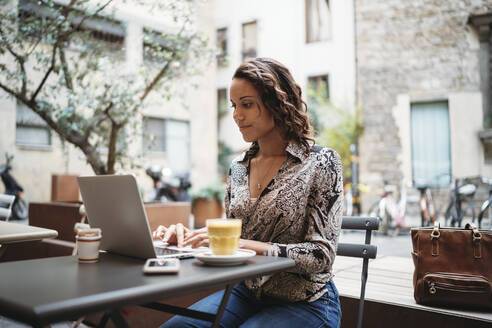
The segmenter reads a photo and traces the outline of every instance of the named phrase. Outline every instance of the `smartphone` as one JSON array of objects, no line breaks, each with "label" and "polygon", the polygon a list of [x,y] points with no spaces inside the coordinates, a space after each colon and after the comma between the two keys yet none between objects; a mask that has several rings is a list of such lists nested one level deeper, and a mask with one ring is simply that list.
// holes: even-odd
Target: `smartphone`
[{"label": "smartphone", "polygon": [[146,274],[158,274],[175,273],[179,272],[180,264],[179,259],[174,258],[170,258],[160,259],[152,258],[147,260],[143,268],[143,272]]}]

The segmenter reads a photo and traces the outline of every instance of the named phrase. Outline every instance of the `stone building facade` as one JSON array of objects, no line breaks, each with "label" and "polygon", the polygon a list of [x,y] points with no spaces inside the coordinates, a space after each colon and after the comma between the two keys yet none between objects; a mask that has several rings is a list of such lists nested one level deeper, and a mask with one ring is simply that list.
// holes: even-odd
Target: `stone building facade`
[{"label": "stone building facade", "polygon": [[[414,111],[420,107],[440,105],[447,114],[447,128],[449,132],[448,141],[443,147],[448,147],[449,169],[441,168],[441,172],[448,172],[450,177],[481,176],[492,176],[492,167],[484,157],[484,146],[479,136],[487,121],[488,111],[484,106],[483,74],[480,60],[481,46],[476,28],[468,22],[471,15],[489,10],[492,6],[491,0],[431,0],[427,1],[383,0],[355,0],[356,61],[357,101],[362,106],[365,129],[359,145],[360,151],[360,182],[370,186],[370,192],[363,194],[362,201],[363,209],[367,209],[374,200],[385,181],[394,185],[415,185],[416,176],[419,172],[415,157],[420,150],[415,148],[415,131]],[[447,190],[446,181],[441,182],[436,190]],[[427,129],[434,129],[431,123]],[[436,142],[431,138],[428,143]],[[423,181],[432,185],[432,181]]]}]

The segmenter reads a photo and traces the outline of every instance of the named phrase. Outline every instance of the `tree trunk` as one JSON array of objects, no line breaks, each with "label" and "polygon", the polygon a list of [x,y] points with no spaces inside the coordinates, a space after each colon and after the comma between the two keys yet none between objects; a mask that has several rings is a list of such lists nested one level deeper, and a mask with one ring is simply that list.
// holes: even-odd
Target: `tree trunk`
[{"label": "tree trunk", "polygon": [[107,169],[107,174],[114,174],[114,168],[116,160],[116,153],[117,137],[121,126],[113,121],[112,121],[111,125],[111,129],[108,148]]}]

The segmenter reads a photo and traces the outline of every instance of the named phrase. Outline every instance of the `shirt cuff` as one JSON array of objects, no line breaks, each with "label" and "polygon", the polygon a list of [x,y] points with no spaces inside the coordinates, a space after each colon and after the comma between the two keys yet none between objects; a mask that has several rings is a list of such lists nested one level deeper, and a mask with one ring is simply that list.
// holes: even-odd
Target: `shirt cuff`
[{"label": "shirt cuff", "polygon": [[271,245],[266,252],[265,256],[280,257],[287,257],[287,247],[286,245],[278,244],[275,243]]}]

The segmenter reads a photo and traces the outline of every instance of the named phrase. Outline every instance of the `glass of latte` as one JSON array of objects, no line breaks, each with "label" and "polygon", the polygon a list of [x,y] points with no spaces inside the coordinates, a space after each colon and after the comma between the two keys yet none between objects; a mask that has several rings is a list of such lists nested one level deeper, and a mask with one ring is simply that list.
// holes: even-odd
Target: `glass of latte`
[{"label": "glass of latte", "polygon": [[206,222],[208,233],[210,247],[214,255],[234,255],[238,249],[242,223],[241,219],[208,219]]}]

